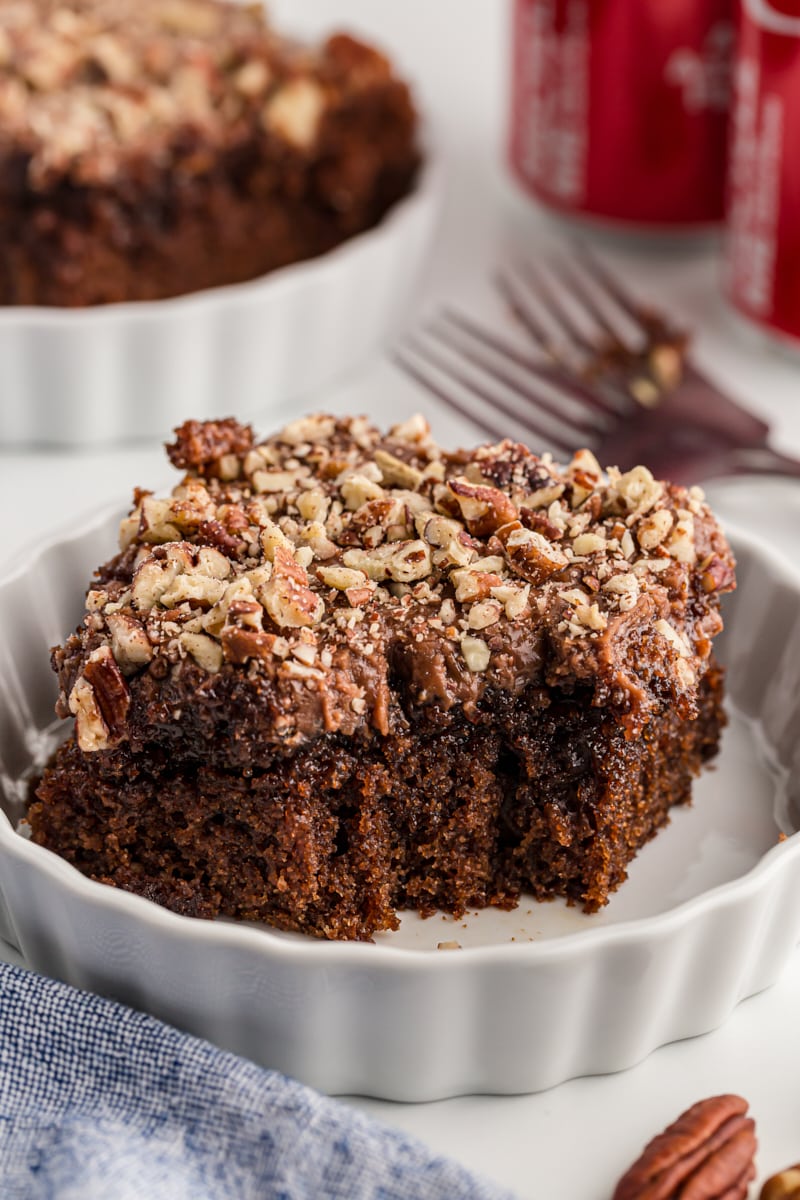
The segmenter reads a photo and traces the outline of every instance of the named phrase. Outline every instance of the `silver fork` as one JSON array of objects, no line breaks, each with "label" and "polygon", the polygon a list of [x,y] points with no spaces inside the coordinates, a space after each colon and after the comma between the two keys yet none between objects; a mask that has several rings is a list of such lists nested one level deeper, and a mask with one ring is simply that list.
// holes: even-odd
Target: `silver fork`
[{"label": "silver fork", "polygon": [[683,483],[739,474],[776,474],[800,477],[800,461],[778,452],[768,444],[769,425],[727,395],[695,366],[687,354],[688,336],[664,314],[636,302],[604,266],[582,249],[558,274],[533,265],[501,272],[496,283],[527,343],[524,347],[465,314],[448,308],[393,352],[393,360],[404,372],[494,440],[508,435],[513,425],[558,453],[570,453],[579,446],[588,446],[602,462],[626,470],[642,462],[659,476]]}]

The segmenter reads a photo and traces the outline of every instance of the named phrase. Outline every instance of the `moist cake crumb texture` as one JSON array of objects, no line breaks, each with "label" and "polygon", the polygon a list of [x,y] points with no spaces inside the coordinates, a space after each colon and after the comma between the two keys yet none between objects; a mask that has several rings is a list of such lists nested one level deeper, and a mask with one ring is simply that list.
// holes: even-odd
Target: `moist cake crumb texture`
[{"label": "moist cake crumb texture", "polygon": [[139,490],[120,530],[120,552],[99,570],[87,594],[84,624],[52,657],[60,681],[59,716],[74,719],[74,732],[45,771],[28,812],[34,836],[93,877],[142,894],[183,913],[256,920],[325,937],[362,938],[396,926],[401,907],[461,914],[469,906],[513,906],[523,891],[541,899],[561,895],[593,912],[622,881],[632,856],[690,795],[691,779],[718,748],[723,679],[711,646],[721,627],[719,595],[735,586],[733,556],[700,491],[658,482],[645,467],[605,471],[585,449],[564,467],[511,441],[448,454],[437,446],[424,419],[415,417],[382,434],[365,419],[316,415],[298,420],[265,442],[233,419],[183,425],[167,452],[184,477],[168,496]]}]

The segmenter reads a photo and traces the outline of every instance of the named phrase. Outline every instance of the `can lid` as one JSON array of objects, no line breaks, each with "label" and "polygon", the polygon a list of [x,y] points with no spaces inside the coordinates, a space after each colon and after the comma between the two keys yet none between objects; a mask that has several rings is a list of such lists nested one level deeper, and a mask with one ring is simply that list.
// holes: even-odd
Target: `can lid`
[{"label": "can lid", "polygon": [[800,0],[745,0],[745,6],[749,16],[761,27],[771,32],[793,36],[800,36]]}]

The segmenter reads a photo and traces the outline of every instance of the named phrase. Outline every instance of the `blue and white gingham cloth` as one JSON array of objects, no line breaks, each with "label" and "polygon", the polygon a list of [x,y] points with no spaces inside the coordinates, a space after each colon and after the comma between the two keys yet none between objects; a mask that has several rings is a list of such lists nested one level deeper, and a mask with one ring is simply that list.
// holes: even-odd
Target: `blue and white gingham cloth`
[{"label": "blue and white gingham cloth", "polygon": [[512,1200],[506,1192],[478,1179],[457,1164],[432,1154],[425,1146],[291,1080],[182,1033],[146,1015],[10,965],[0,963],[0,1196],[5,1200],[341,1200]]}]

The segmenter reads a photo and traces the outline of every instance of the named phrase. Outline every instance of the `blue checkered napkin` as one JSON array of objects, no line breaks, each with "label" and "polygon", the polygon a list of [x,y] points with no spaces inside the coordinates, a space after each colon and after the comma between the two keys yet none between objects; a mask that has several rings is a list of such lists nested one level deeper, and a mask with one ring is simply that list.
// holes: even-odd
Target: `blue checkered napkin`
[{"label": "blue checkered napkin", "polygon": [[120,1005],[9,965],[0,964],[0,1195],[3,1200],[328,1200],[511,1200],[510,1196],[414,1141],[292,1081]]}]

